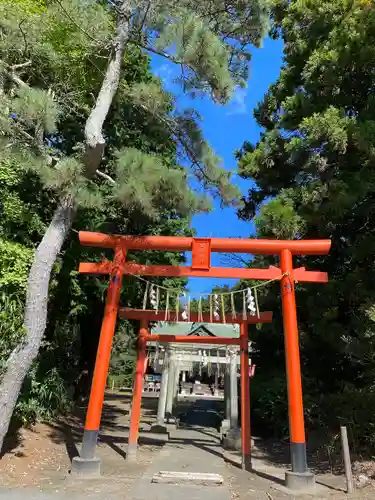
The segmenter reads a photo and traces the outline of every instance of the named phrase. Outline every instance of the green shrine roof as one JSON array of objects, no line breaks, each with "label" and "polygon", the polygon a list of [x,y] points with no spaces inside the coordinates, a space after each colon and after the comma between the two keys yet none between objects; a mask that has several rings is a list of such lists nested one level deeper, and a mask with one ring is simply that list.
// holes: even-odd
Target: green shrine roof
[{"label": "green shrine roof", "polygon": [[184,336],[194,335],[212,337],[220,337],[239,338],[239,325],[230,324],[208,323],[196,323],[186,322],[174,323],[160,322],[151,330],[151,334],[179,335]]}]

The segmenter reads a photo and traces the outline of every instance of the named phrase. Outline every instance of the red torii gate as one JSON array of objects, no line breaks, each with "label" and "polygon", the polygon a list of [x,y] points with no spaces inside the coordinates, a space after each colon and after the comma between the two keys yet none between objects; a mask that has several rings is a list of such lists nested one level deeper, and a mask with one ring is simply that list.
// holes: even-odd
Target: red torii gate
[{"label": "red torii gate", "polygon": [[[231,324],[240,324],[240,338],[226,337],[209,337],[165,335],[151,335],[148,330],[149,322],[161,321],[165,320],[165,313],[152,310],[140,310],[124,307],[119,309],[119,317],[137,320],[141,322],[137,350],[137,361],[132,403],[130,429],[129,433],[127,458],[133,459],[136,455],[137,448],[141,407],[143,379],[145,371],[146,353],[146,345],[148,341],[157,341],[162,342],[228,345],[236,345],[240,347],[241,386],[241,398],[244,403],[241,406],[241,433],[242,467],[247,470],[251,470],[251,444],[250,411],[249,359],[248,342],[248,324],[272,323],[272,312],[262,312],[257,316],[249,316],[244,318],[240,315],[235,317],[225,313],[225,322]],[[201,314],[190,312],[190,318],[191,322],[224,323],[224,318],[216,320],[208,314]],[[170,312],[168,321],[175,322],[183,322],[182,313]]]},{"label": "red torii gate", "polygon": [[[288,395],[290,443],[292,470],[288,477],[290,486],[306,482],[310,476],[307,470],[306,448],[297,321],[294,282],[328,282],[327,273],[316,271],[308,271],[304,268],[293,269],[293,255],[324,255],[330,251],[331,240],[276,240],[221,238],[198,238],[174,236],[121,236],[90,232],[79,232],[79,238],[82,245],[114,249],[114,258],[112,262],[92,263],[81,263],[79,269],[81,273],[106,274],[112,275],[107,294],[104,317],[100,337],[80,457],[74,461],[73,468],[79,473],[97,471],[99,462],[94,456],[99,429],[113,336],[115,329],[123,274],[155,276],[207,277],[263,280],[280,279],[282,300]],[[252,269],[211,267],[210,257],[212,252],[280,255],[280,268],[272,266],[267,269]],[[126,262],[127,250],[192,251],[192,266],[143,265]]]}]

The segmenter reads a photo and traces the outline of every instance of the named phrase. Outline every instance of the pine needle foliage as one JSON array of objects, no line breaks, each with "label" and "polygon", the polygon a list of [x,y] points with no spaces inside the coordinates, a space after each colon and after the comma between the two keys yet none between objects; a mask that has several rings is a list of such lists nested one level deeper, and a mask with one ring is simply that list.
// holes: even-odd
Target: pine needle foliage
[{"label": "pine needle foliage", "polygon": [[34,126],[41,126],[43,130],[47,135],[55,133],[57,130],[57,125],[59,109],[50,92],[41,89],[23,86],[18,89],[15,98],[11,101],[12,111],[12,116],[16,121],[18,116],[20,119],[27,128],[31,128]]},{"label": "pine needle foliage", "polygon": [[118,183],[114,189],[114,196],[130,209],[145,213],[152,218],[158,218],[158,212],[154,207],[163,206],[166,211],[176,209],[183,215],[188,215],[197,211],[209,209],[208,199],[194,195],[187,185],[187,172],[182,168],[170,169],[155,156],[145,154],[134,148],[128,148],[117,152],[116,177]]},{"label": "pine needle foliage", "polygon": [[[5,0],[0,7],[0,134],[6,141],[7,154],[27,155],[30,168],[37,172],[45,186],[59,194],[70,195],[80,204],[101,203],[100,186],[105,182],[103,177],[97,182],[86,180],[81,158],[72,150],[68,151],[60,136],[61,122],[74,119],[74,113],[87,118],[92,102],[92,94],[98,90],[93,83],[105,71],[116,30],[115,19],[119,9],[128,8],[130,13],[127,37],[127,52],[142,51],[158,55],[182,70],[177,80],[185,92],[193,96],[208,94],[218,103],[227,103],[237,85],[245,85],[248,75],[249,45],[259,45],[268,28],[269,9],[268,0],[235,1],[229,6],[223,1],[210,1],[204,9],[197,1],[168,2],[161,0],[150,2],[129,2],[117,0],[108,4],[91,0],[59,0],[46,4],[40,1],[19,0],[15,3]],[[207,200],[187,187],[192,174],[208,194],[220,197],[224,205],[237,203],[240,194],[231,181],[231,173],[221,167],[221,162],[202,135],[199,116],[189,110],[176,111],[174,95],[163,90],[160,80],[155,79],[132,86],[122,79],[119,95],[143,114],[147,123],[165,127],[175,144],[178,155],[174,165],[163,165],[156,159],[139,152],[135,162],[135,151],[120,154],[115,177],[110,181],[116,198],[154,217],[167,206],[185,213],[188,208],[194,211],[208,208]],[[134,163],[143,175],[123,175],[127,171],[134,174]],[[188,173],[180,169],[178,163],[188,164],[191,168]],[[159,173],[165,180],[162,190],[158,178]],[[165,197],[167,191],[180,194]],[[125,157],[131,163],[124,168]],[[142,188],[141,181],[147,182]]]}]

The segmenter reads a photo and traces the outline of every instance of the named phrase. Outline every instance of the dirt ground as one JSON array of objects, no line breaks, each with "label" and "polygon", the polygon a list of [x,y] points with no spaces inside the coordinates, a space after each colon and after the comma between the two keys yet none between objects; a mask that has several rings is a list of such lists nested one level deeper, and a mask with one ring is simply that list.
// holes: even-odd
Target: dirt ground
[{"label": "dirt ground", "polygon": [[[84,415],[87,408],[78,408],[75,415],[63,418],[51,424],[37,424],[31,429],[22,429],[18,431],[17,436],[8,441],[7,451],[0,461],[0,487],[33,487],[45,491],[58,491],[67,490],[87,492],[94,490],[98,492],[107,489],[113,477],[121,477],[119,489],[130,488],[134,481],[141,476],[154,457],[159,451],[162,443],[148,442],[147,438],[140,438],[140,446],[136,464],[124,463],[129,425],[130,394],[113,395],[107,394],[103,411],[102,426],[98,444],[97,455],[101,459],[102,469],[102,481],[93,480],[89,482],[70,479],[71,460],[79,454],[78,449],[80,445],[83,429]],[[155,418],[156,406],[155,400],[145,398],[143,402],[141,428],[147,428]]]},{"label": "dirt ground", "polygon": [[[39,424],[31,429],[21,429],[13,440],[8,442],[8,450],[0,461],[0,487],[10,487],[36,488],[46,492],[72,492],[84,495],[92,493],[114,494],[116,498],[126,498],[126,492],[130,490],[135,481],[142,476],[164,444],[158,437],[149,433],[150,424],[155,420],[157,400],[150,398],[143,398],[141,428],[139,452],[136,464],[124,462],[129,424],[130,394],[108,394],[103,413],[102,426],[97,455],[102,459],[102,478],[93,480],[73,480],[69,474],[72,457],[77,456],[83,430],[83,420],[85,408],[79,409],[76,415],[61,419],[52,424]],[[280,500],[296,498],[284,492],[281,485],[288,462],[287,450],[286,446],[255,439],[253,458],[254,474],[250,474],[240,469],[240,455],[235,452],[225,452],[223,456],[227,464],[227,475],[232,500]],[[314,472],[318,473],[317,482],[326,486],[315,498],[323,499],[342,500],[348,498],[344,491],[346,482],[339,470],[333,472],[323,459],[312,464]],[[351,498],[367,500],[375,499],[375,483],[371,480],[368,485],[354,494]],[[374,470],[374,462],[356,465],[356,478],[364,472],[371,477]],[[304,496],[299,498],[308,499],[313,497]]]}]

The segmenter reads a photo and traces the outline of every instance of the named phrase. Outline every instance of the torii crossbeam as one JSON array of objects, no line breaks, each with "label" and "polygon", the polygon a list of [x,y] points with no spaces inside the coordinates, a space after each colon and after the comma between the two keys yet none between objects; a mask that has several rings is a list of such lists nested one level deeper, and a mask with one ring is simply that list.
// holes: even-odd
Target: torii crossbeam
[{"label": "torii crossbeam", "polygon": [[[304,282],[327,283],[328,279],[327,273],[316,271],[308,271],[304,268],[293,269],[293,255],[321,255],[328,254],[331,244],[331,240],[276,240],[221,238],[197,238],[174,236],[121,236],[87,232],[79,232],[79,238],[82,245],[114,249],[114,258],[112,262],[90,263],[81,263],[79,269],[80,273],[105,274],[111,275],[107,296],[104,317],[100,337],[85,427],[81,455],[75,464],[77,468],[95,469],[97,460],[94,456],[100,421],[110,357],[112,340],[115,329],[122,280],[124,275],[204,277],[229,278],[264,280],[280,280],[282,301],[288,396],[291,460],[293,475],[290,484],[295,484],[299,477],[304,483],[308,474],[307,466],[299,346],[294,281]],[[211,252],[261,254],[276,255],[280,256],[280,267],[271,266],[267,269],[211,267]],[[184,266],[142,265],[126,261],[127,250],[192,251],[192,266]],[[245,367],[241,365],[241,379],[248,388],[248,377],[242,377]],[[244,364],[248,359],[248,348],[242,347],[245,351]],[[246,460],[245,468],[251,467],[250,456]],[[243,331],[246,323],[240,323],[240,327]],[[148,327],[143,321],[142,329]]]}]

